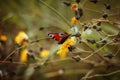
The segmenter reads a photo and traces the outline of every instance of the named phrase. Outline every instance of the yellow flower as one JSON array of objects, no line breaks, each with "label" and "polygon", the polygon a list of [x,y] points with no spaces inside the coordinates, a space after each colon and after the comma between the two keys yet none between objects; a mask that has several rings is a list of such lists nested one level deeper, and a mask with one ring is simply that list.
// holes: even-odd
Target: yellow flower
[{"label": "yellow flower", "polygon": [[1,35],[0,38],[1,41],[6,41],[7,40],[7,36],[3,35]]},{"label": "yellow flower", "polygon": [[59,56],[60,54],[61,59],[64,59],[69,51],[68,47],[69,49],[69,47],[74,45],[76,41],[75,37],[70,37],[72,38],[67,39],[60,47],[57,53]]},{"label": "yellow flower", "polygon": [[22,31],[20,32],[19,32],[17,36],[15,38],[15,42],[18,44],[26,45],[28,42],[28,37],[26,33]]},{"label": "yellow flower", "polygon": [[71,7],[72,10],[77,10],[78,8],[78,4],[72,4]]},{"label": "yellow flower", "polygon": [[76,24],[78,21],[74,16],[71,20],[72,25],[73,24]]},{"label": "yellow flower", "polygon": [[28,58],[28,50],[27,49],[23,49],[20,53],[20,61],[24,63],[25,62],[27,62]]},{"label": "yellow flower", "polygon": [[43,58],[48,56],[49,55],[49,51],[47,50],[45,50],[40,53],[40,57],[42,57]]}]

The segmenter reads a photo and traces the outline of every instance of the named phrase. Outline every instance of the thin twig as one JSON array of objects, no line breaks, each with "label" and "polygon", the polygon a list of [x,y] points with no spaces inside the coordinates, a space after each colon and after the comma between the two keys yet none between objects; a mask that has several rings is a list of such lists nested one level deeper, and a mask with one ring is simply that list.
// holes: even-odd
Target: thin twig
[{"label": "thin twig", "polygon": [[112,43],[112,41],[106,44],[102,47],[95,51],[91,54],[88,56],[84,58],[81,58],[81,60],[85,60],[89,58],[101,50],[106,46],[107,46],[107,45]]},{"label": "thin twig", "polygon": [[[107,62],[109,62],[105,59],[103,59],[105,58],[96,52],[95,54],[101,58],[103,60]],[[85,45],[87,45],[93,52],[94,50],[93,54],[95,51],[95,50],[89,46],[89,45],[85,43]],[[83,59],[82,57],[81,60]],[[91,54],[90,53],[90,55],[91,55]],[[88,56],[87,55],[87,57],[88,57]]]},{"label": "thin twig", "polygon": [[0,62],[0,66],[1,65],[12,55],[16,53],[16,51],[20,50],[21,49],[26,46],[31,45],[33,43],[39,42],[39,41],[43,39],[48,39],[46,38],[40,38],[40,39],[29,42],[27,45],[23,46],[21,46],[12,51],[4,60]]},{"label": "thin twig", "polygon": [[[120,73],[120,70],[116,70],[118,71],[114,71],[110,73],[106,74],[98,74],[91,76],[85,78],[87,79],[94,78],[95,77],[99,77],[110,76],[115,74]],[[85,79],[84,77],[83,79]]]},{"label": "thin twig", "polygon": [[107,19],[99,18],[97,19],[93,19],[90,21],[97,22],[104,22],[109,23],[113,25],[115,24],[120,25],[120,23],[118,22],[114,22]]},{"label": "thin twig", "polygon": [[120,48],[119,48],[114,55],[115,56],[117,56],[118,52],[119,54],[120,49]]},{"label": "thin twig", "polygon": [[103,41],[104,40],[108,39],[109,37],[113,37],[117,35],[115,34],[116,35],[111,35],[107,34],[107,36],[101,40],[96,42],[97,43],[99,43]]},{"label": "thin twig", "polygon": [[48,5],[48,4],[41,0],[39,0],[40,2],[53,11],[67,23],[65,24],[69,24],[67,25],[71,26],[67,19],[61,14],[52,7]]},{"label": "thin twig", "polygon": [[108,36],[106,37],[101,40],[96,42],[97,43],[101,43],[102,41],[107,39],[108,38],[110,37]]},{"label": "thin twig", "polygon": [[93,73],[94,70],[92,69],[88,71],[84,77],[83,76],[81,80],[87,80],[87,77],[92,73]]},{"label": "thin twig", "polygon": [[1,65],[12,55],[17,51],[23,48],[25,46],[22,46],[17,48],[9,54],[0,64]]},{"label": "thin twig", "polygon": [[89,51],[83,50],[78,47],[75,48],[77,49],[81,52],[87,53],[91,53],[93,51]]},{"label": "thin twig", "polygon": [[33,43],[39,42],[40,40],[49,39],[49,37],[44,37],[46,38],[42,38],[35,40],[29,42],[30,44]]}]

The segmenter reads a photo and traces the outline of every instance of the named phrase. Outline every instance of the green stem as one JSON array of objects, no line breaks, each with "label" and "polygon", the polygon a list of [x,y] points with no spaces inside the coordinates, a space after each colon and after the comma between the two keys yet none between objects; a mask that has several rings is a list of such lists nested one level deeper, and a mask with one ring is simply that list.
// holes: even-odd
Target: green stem
[{"label": "green stem", "polygon": [[67,25],[71,26],[71,24],[67,21],[69,20],[65,19],[66,18],[52,7],[48,5],[48,4],[41,0],[39,1],[46,6],[54,12],[60,17],[62,18],[60,19],[63,19],[66,23]]}]

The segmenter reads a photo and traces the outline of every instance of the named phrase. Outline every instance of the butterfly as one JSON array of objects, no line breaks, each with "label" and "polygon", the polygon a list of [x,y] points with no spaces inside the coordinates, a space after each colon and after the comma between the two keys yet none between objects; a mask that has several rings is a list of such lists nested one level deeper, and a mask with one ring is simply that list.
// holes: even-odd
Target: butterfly
[{"label": "butterfly", "polygon": [[57,41],[59,43],[57,44],[61,44],[64,43],[66,39],[70,36],[69,34],[65,32],[60,32],[62,33],[50,33],[49,32],[48,37],[53,39]]}]

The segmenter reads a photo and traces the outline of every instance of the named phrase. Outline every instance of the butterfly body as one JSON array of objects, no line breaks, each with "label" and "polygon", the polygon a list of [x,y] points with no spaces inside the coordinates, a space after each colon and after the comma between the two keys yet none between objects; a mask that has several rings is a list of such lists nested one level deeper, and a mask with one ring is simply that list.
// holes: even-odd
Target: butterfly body
[{"label": "butterfly body", "polygon": [[59,43],[57,44],[62,44],[70,35],[64,32],[60,32],[62,33],[50,33],[49,32],[48,37],[53,39],[57,41]]}]

